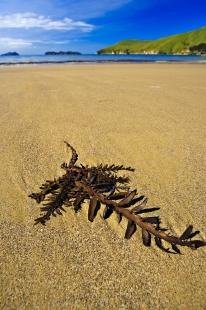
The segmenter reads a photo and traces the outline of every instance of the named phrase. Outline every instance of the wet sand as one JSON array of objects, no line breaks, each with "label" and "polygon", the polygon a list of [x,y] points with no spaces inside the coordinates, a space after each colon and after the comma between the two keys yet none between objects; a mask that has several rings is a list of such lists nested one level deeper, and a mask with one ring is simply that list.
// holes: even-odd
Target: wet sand
[{"label": "wet sand", "polygon": [[128,165],[137,169],[131,174],[131,186],[149,198],[148,206],[161,208],[156,213],[160,215],[164,226],[168,227],[172,233],[181,234],[189,223],[201,232],[200,239],[206,238],[206,87],[206,66],[202,64],[106,64],[102,65],[74,65],[0,68],[0,171],[1,175],[0,190],[1,194],[0,205],[0,309],[7,309],[205,309],[206,305],[205,286],[206,248],[200,248],[196,252],[186,248],[182,248],[183,255],[169,255],[160,251],[153,243],[151,249],[142,246],[140,230],[129,240],[124,239],[126,220],[118,225],[115,215],[105,222],[100,217],[102,210],[93,223],[87,221],[87,206],[77,215],[70,209],[61,217],[53,218],[46,227],[38,225],[33,227],[34,220],[39,214],[39,207],[35,202],[28,198],[28,194],[34,191],[47,179],[51,179],[62,174],[61,163],[71,157],[62,141],[67,140],[75,147],[79,154],[79,161],[84,164],[112,163]]}]

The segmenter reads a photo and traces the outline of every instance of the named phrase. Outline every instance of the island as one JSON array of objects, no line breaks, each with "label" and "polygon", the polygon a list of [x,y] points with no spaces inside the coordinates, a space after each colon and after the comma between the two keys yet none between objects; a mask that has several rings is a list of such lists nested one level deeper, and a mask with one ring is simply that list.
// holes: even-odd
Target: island
[{"label": "island", "polygon": [[16,52],[9,52],[7,53],[1,54],[1,56],[21,56]]},{"label": "island", "polygon": [[96,52],[99,54],[145,54],[154,55],[158,54],[183,55],[206,55],[206,27],[202,27],[202,28],[192,31],[176,35],[174,35],[154,40],[124,40],[117,43],[111,46],[102,49]]},{"label": "island", "polygon": [[81,53],[76,51],[57,51],[59,52],[53,51],[48,51],[44,54],[48,56],[53,55],[81,55]]}]

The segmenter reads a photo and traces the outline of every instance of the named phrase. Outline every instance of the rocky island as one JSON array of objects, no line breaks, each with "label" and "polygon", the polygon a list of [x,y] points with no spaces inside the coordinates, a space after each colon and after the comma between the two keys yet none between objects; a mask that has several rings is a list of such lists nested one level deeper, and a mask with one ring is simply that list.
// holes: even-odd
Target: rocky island
[{"label": "rocky island", "polygon": [[7,53],[1,54],[1,56],[21,56],[16,52],[9,52]]}]

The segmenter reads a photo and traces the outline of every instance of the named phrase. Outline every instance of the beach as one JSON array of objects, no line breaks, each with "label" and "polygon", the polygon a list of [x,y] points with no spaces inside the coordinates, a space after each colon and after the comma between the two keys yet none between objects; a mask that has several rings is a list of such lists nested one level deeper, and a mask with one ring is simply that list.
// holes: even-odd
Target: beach
[{"label": "beach", "polygon": [[125,218],[119,225],[115,214],[108,220],[102,221],[102,208],[92,224],[87,219],[87,205],[77,214],[70,208],[61,216],[51,219],[46,226],[34,225],[34,219],[40,215],[40,206],[27,196],[32,192],[38,191],[40,185],[47,179],[53,179],[65,173],[60,167],[62,162],[69,161],[71,155],[64,143],[64,139],[72,144],[79,154],[79,163],[91,165],[101,164],[116,164],[134,167],[136,172],[127,172],[131,180],[131,188],[136,188],[139,194],[148,197],[148,206],[161,208],[154,213],[161,216],[163,226],[168,228],[171,233],[179,236],[190,223],[201,233],[197,239],[206,239],[206,84],[206,64],[93,64],[25,66],[0,68],[0,171],[1,175],[0,190],[1,194],[0,205],[0,309],[180,309],[205,309],[206,305],[205,286],[206,246],[194,251],[185,247],[181,248],[182,255],[173,255],[162,252],[155,244],[153,239],[150,249],[142,245],[140,229],[130,240],[123,239],[127,223]]}]

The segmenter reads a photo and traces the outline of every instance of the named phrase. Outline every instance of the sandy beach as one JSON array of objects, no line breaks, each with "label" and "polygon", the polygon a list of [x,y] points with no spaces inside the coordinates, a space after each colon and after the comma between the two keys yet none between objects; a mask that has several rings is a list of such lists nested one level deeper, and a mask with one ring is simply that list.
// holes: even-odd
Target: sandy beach
[{"label": "sandy beach", "polygon": [[130,173],[132,188],[137,188],[139,194],[148,196],[148,206],[161,208],[155,214],[160,215],[164,226],[169,228],[172,233],[180,235],[190,223],[200,232],[199,239],[206,239],[206,64],[90,64],[85,65],[65,65],[13,67],[0,69],[0,172],[1,176],[0,189],[1,194],[0,205],[0,309],[40,309],[44,310],[69,309],[188,309],[206,309],[206,287],[206,247],[193,251],[187,248],[182,248],[182,255],[167,254],[158,249],[153,242],[151,248],[147,248],[142,244],[140,230],[129,240],[124,239],[126,219],[119,225],[115,216],[106,221],[101,219],[102,209],[93,223],[87,221],[87,204],[80,213],[76,214],[71,208],[62,216],[52,219],[46,226],[34,225],[34,220],[41,213],[38,205],[27,196],[37,190],[46,179],[52,179],[62,174],[61,163],[70,159],[70,154],[63,143],[64,139],[71,143],[79,153],[79,162],[84,164],[113,163],[131,166],[136,169],[134,173]]}]

